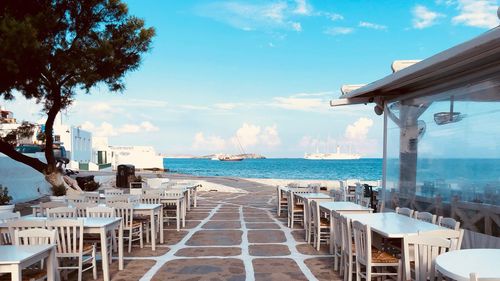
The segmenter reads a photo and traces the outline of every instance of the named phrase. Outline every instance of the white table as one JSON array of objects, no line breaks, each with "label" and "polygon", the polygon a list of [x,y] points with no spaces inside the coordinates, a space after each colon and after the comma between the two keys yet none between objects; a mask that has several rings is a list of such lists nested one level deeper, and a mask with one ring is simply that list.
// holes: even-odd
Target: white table
[{"label": "white table", "polygon": [[500,249],[466,249],[464,250],[459,250],[448,252],[438,256],[436,259],[436,270],[443,275],[452,279],[459,281],[470,281],[469,277],[470,273],[476,273],[479,278],[495,278],[500,281]]},{"label": "white table", "polygon": [[[123,229],[121,221],[121,218],[77,218],[83,220],[84,229],[83,232],[90,234],[100,234],[103,273],[104,281],[109,281],[110,279],[109,273],[108,248],[107,241],[108,243],[107,235],[106,234],[117,229],[119,230],[118,239],[118,254],[119,270],[123,270]],[[29,216],[25,216],[20,218],[22,220],[45,220],[48,218],[42,217]],[[9,231],[8,228],[7,223],[0,223],[0,233],[6,233]]]},{"label": "white table", "polygon": [[22,269],[23,269],[33,264],[45,259],[47,260],[47,281],[52,281],[56,280],[56,260],[55,255],[56,249],[56,245],[38,245],[26,246],[2,245],[0,248],[0,273],[11,273],[11,281],[22,281]]},{"label": "white table", "polygon": [[164,204],[175,204],[176,206],[176,217],[177,231],[179,231],[181,222],[182,220],[182,226],[185,227],[185,213],[186,215],[184,204],[184,196],[161,196],[160,198],[160,202]]},{"label": "white table", "polygon": [[402,215],[394,213],[374,213],[372,214],[345,214],[344,216],[353,220],[359,221],[362,223],[370,226],[372,231],[376,232],[387,238],[402,238],[406,235],[413,234],[418,234],[419,232],[423,232],[447,229],[437,225],[422,221]]},{"label": "white table", "polygon": [[369,214],[373,212],[373,209],[362,206],[349,201],[337,201],[333,202],[320,202],[319,205],[320,210],[329,214],[330,218],[330,254],[334,252],[333,246],[335,237],[334,236],[334,227],[332,218],[335,212],[342,214]]},{"label": "white table", "polygon": [[163,210],[163,204],[145,204],[142,203],[134,205],[134,214],[141,215],[149,215],[151,223],[151,240],[152,250],[155,251],[156,249],[156,218],[158,218],[159,229],[160,233],[160,243],[164,243]]}]

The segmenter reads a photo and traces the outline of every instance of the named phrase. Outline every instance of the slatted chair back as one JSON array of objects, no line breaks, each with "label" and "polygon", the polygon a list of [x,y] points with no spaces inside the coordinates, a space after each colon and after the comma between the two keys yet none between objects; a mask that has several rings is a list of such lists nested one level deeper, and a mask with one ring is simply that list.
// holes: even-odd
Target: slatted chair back
[{"label": "slatted chair back", "polygon": [[129,201],[129,195],[125,195],[121,194],[123,195],[113,195],[107,196],[105,202],[106,200],[106,205],[112,204],[115,203],[128,203]]},{"label": "slatted chair back", "polygon": [[168,190],[164,190],[161,195],[163,197],[169,198],[175,197],[184,196],[184,192],[180,190],[172,189]]},{"label": "slatted chair back", "polygon": [[[405,264],[405,280],[413,280],[417,281],[424,280],[435,280],[435,260],[437,256],[452,250],[456,247],[455,243],[460,235],[459,231],[450,230],[420,233],[417,235],[408,235],[403,238],[403,253]],[[412,278],[412,272],[414,272],[414,278]]]},{"label": "slatted chair back", "polygon": [[59,219],[51,219],[47,220],[47,228],[50,230],[56,230],[57,232],[56,238],[57,250],[57,256],[62,257],[73,257],[82,253],[83,249],[83,231],[84,229],[83,220],[79,219],[65,218]]},{"label": "slatted chair back", "polygon": [[56,238],[57,230],[50,230],[42,228],[31,228],[33,229],[21,230],[15,230],[13,244],[16,245],[41,245],[56,244]]},{"label": "slatted chair back", "polygon": [[128,201],[129,203],[138,204],[141,202],[141,197],[139,196],[133,195],[131,195],[128,197]]},{"label": "slatted chair back", "polygon": [[18,220],[14,220],[7,222],[7,227],[8,225],[10,240],[9,238],[9,243],[13,242],[11,239],[15,237],[15,231],[18,230],[18,231],[30,229],[35,228],[46,228],[46,220],[34,220],[16,219]]},{"label": "slatted chair back", "polygon": [[97,206],[93,207],[89,207],[86,211],[87,217],[94,218],[114,218],[115,216],[115,210],[113,207],[101,206]]},{"label": "slatted chair back", "polygon": [[292,216],[293,216],[293,211],[295,206],[294,193],[294,192],[290,190],[290,191],[287,192],[288,210],[289,217]]},{"label": "slatted chair back", "polygon": [[408,208],[402,207],[403,208],[397,207],[396,208],[395,212],[398,214],[405,215],[403,216],[413,217],[414,210]]},{"label": "slatted chair back", "polygon": [[334,246],[341,250],[343,246],[343,242],[342,223],[342,216],[337,212],[333,212],[333,215],[331,219],[333,220],[333,229],[334,241],[333,239]]},{"label": "slatted chair back", "polygon": [[310,219],[311,219],[315,227],[321,226],[320,225],[320,218],[321,220],[320,213],[319,204],[317,200],[310,200],[310,205],[311,215]]},{"label": "slatted chair back", "polygon": [[85,202],[92,203],[99,203],[100,199],[100,197],[99,192],[84,192],[85,200]]},{"label": "slatted chair back", "polygon": [[50,218],[73,218],[77,217],[76,212],[76,208],[68,207],[59,207],[55,208],[52,208],[47,210],[47,217]]},{"label": "slatted chair back", "polygon": [[353,253],[353,241],[352,224],[352,220],[343,216],[338,215],[340,216],[342,239],[342,251],[345,253]]},{"label": "slatted chair back", "polygon": [[437,216],[431,213],[427,212],[423,212],[415,211],[414,214],[414,218],[418,220],[425,221],[434,224],[436,224],[437,218]]},{"label": "slatted chair back", "polygon": [[[7,223],[11,221],[18,220],[20,217],[20,212],[8,212],[4,213],[0,213],[0,223]],[[0,245],[7,245],[12,243],[11,238],[11,236],[9,232],[5,232],[7,233],[1,233],[0,236]]]},{"label": "slatted chair back", "polygon": [[115,209],[115,217],[121,217],[125,229],[132,229],[134,212],[133,209],[133,204],[131,203],[117,202],[118,203],[113,203],[108,205],[108,207],[111,207]]},{"label": "slatted chair back", "polygon": [[99,205],[96,203],[86,202],[82,202],[84,203],[75,203],[74,206],[76,210],[76,213],[77,217],[87,217],[87,212],[86,214],[87,208],[95,207]]},{"label": "slatted chair back", "polygon": [[140,199],[142,203],[149,204],[160,204],[161,200],[160,199],[160,194],[143,194]]},{"label": "slatted chair back", "polygon": [[120,189],[110,188],[106,189],[104,189],[104,194],[107,195],[113,196],[116,195],[123,195],[124,193],[124,191]]},{"label": "slatted chair back", "polygon": [[46,216],[47,214],[46,212],[48,209],[60,207],[67,207],[68,205],[69,204],[65,202],[49,201],[51,202],[46,202],[40,203],[40,207],[41,213],[42,216]]},{"label": "slatted chair back", "polygon": [[438,218],[438,225],[443,227],[455,230],[459,230],[460,228],[460,222],[452,218],[439,216],[441,217]]},{"label": "slatted chair back", "polygon": [[164,189],[158,188],[143,188],[143,194],[146,195],[156,195],[160,196],[164,191]]},{"label": "slatted chair back", "polygon": [[369,225],[365,225],[358,221],[352,221],[352,228],[354,237],[356,257],[357,261],[364,265],[368,267],[371,262],[371,247],[372,243],[371,238],[371,229]]},{"label": "slatted chair back", "polygon": [[69,204],[74,205],[74,203],[81,203],[85,202],[86,198],[84,194],[82,193],[78,193],[74,194],[68,194],[66,195],[66,199]]}]

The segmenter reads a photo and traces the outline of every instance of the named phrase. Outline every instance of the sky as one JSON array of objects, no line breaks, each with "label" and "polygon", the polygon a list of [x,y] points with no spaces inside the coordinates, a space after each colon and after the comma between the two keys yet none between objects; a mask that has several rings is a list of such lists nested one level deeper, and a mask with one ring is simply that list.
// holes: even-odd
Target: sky
[{"label": "sky", "polygon": [[[385,0],[369,1],[313,0],[221,1],[154,1],[128,0],[130,14],[143,18],[148,26],[154,27],[157,33],[151,51],[145,54],[140,68],[126,75],[126,90],[122,93],[109,93],[105,87],[93,89],[90,95],[79,94],[74,105],[63,113],[63,121],[93,132],[93,136],[107,136],[111,145],[151,145],[159,152],[171,155],[203,155],[215,153],[240,154],[239,142],[246,153],[258,153],[268,157],[302,157],[305,152],[334,150],[336,145],[341,145],[341,150],[359,153],[366,157],[382,157],[383,118],[374,114],[373,105],[331,108],[328,101],[340,97],[340,87],[345,84],[361,84],[373,82],[390,74],[392,61],[400,59],[424,59],[477,36],[498,25],[497,10],[500,0],[475,0],[393,1]],[[27,101],[18,95],[14,102],[2,102],[20,120],[36,121],[42,119],[40,108],[32,101]]]}]

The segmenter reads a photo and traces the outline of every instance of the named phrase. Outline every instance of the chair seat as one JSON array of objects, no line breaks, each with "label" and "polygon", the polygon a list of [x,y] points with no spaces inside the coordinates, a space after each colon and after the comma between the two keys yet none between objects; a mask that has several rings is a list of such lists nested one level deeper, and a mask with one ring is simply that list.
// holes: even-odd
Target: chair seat
[{"label": "chair seat", "polygon": [[294,210],[302,210],[303,211],[304,210],[304,206],[302,205],[295,205],[294,208]]},{"label": "chair seat", "polygon": [[[22,280],[24,281],[28,281],[44,279],[46,276],[46,270],[36,269],[25,269],[23,270],[22,271]],[[0,281],[10,281],[11,279],[11,275],[9,274],[1,274],[0,277]]]},{"label": "chair seat", "polygon": [[92,244],[84,243],[83,246],[83,252],[86,253],[87,253],[92,251],[94,247],[94,244]]},{"label": "chair seat", "polygon": [[400,260],[391,254],[384,251],[372,249],[372,262],[375,263],[396,263]]},{"label": "chair seat", "polygon": [[151,217],[147,215],[136,215],[138,216],[134,216],[134,220],[143,221],[143,222],[146,221],[150,220]]},{"label": "chair seat", "polygon": [[323,226],[330,226],[330,222],[329,220],[325,218],[321,218],[320,221],[320,225]]}]

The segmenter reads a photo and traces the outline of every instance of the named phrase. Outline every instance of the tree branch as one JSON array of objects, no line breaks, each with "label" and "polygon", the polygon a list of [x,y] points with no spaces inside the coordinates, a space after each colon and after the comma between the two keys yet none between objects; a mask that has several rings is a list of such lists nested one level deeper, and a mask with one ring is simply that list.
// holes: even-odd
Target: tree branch
[{"label": "tree branch", "polygon": [[47,165],[36,158],[30,157],[23,154],[17,151],[8,143],[0,139],[0,152],[6,155],[12,159],[19,162],[23,163],[31,167],[37,171],[43,174],[45,173],[47,166]]}]

